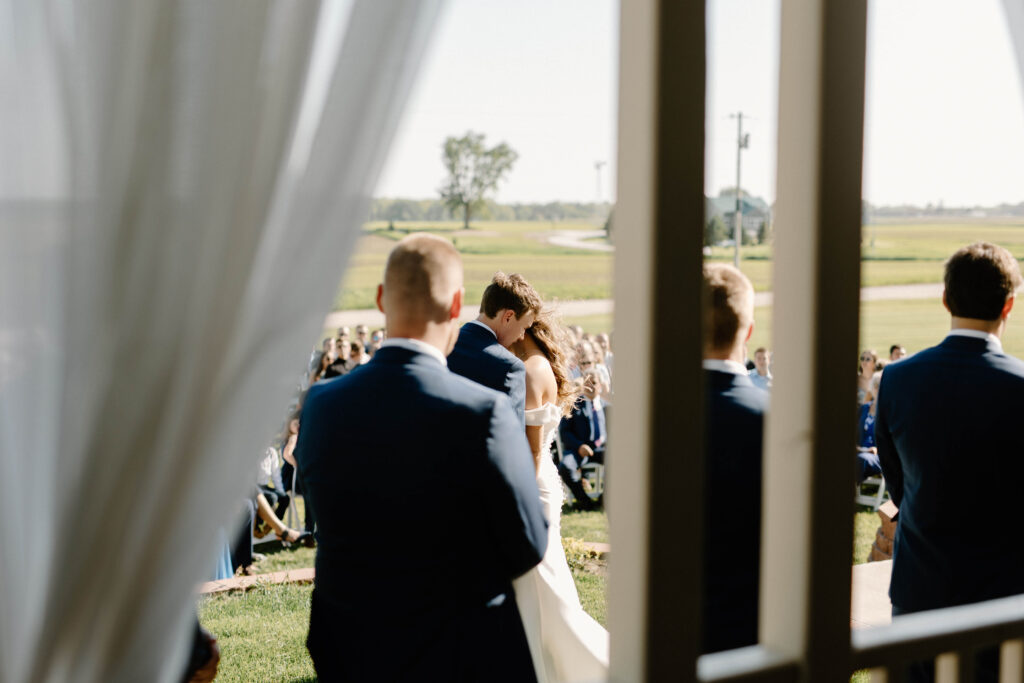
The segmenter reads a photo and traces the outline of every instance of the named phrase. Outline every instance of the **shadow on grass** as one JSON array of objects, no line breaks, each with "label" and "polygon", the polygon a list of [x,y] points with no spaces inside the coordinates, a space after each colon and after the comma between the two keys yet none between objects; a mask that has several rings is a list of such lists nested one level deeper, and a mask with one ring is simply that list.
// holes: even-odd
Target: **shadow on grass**
[{"label": "shadow on grass", "polygon": [[308,677],[304,677],[292,679],[287,683],[316,683],[319,679],[316,677],[310,677],[306,676]]}]

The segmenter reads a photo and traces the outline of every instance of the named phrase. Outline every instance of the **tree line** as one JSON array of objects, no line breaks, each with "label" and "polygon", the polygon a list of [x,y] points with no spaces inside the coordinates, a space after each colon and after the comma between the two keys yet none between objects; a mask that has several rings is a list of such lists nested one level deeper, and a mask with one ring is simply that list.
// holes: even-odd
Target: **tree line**
[{"label": "tree line", "polygon": [[[503,221],[605,221],[611,209],[611,203],[579,202],[561,202],[501,204],[487,199],[473,213],[474,218]],[[372,200],[369,221],[446,221],[463,219],[462,211],[453,212],[441,199],[376,198]]]}]

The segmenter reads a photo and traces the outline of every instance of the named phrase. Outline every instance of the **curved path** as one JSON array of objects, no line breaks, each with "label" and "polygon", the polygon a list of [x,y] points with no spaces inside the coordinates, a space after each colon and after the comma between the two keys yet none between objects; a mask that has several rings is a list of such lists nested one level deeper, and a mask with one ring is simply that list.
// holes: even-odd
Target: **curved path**
[{"label": "curved path", "polygon": [[[940,299],[943,291],[943,283],[892,285],[861,288],[861,301],[923,299]],[[328,315],[324,324],[324,328],[335,328],[346,325],[351,327],[361,323],[373,327],[382,327],[384,323],[384,315],[375,309],[366,309],[335,312]],[[595,299],[560,302],[559,307],[565,317],[579,317],[611,313],[614,307],[612,299]],[[755,306],[770,306],[772,302],[772,292],[760,292],[755,294]],[[475,319],[479,313],[478,309],[470,307],[463,309],[462,320]]]},{"label": "curved path", "polygon": [[613,245],[601,242],[587,241],[607,236],[604,230],[561,230],[549,233],[546,237],[546,242],[550,244],[564,247],[603,252],[614,252],[615,249]]}]

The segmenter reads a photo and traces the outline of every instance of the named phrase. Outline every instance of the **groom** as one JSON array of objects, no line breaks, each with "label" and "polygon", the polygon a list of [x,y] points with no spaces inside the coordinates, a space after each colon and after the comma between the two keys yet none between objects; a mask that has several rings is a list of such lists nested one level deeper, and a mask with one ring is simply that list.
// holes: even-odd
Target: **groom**
[{"label": "groom", "polygon": [[310,388],[295,452],[307,501],[315,510],[320,532],[307,645],[321,681],[536,681],[535,672],[510,581],[540,562],[547,544],[547,532],[526,435],[504,396],[447,371],[445,357],[454,344],[463,295],[461,258],[449,241],[419,233],[405,238],[390,253],[376,302],[386,316],[387,340],[361,371]]},{"label": "groom", "polygon": [[542,307],[542,300],[535,290],[518,274],[507,275],[498,271],[484,292],[481,303],[479,317],[463,326],[453,350],[448,359],[449,368],[454,372],[485,386],[507,394],[517,416],[525,429],[525,365],[507,348],[522,339]]}]

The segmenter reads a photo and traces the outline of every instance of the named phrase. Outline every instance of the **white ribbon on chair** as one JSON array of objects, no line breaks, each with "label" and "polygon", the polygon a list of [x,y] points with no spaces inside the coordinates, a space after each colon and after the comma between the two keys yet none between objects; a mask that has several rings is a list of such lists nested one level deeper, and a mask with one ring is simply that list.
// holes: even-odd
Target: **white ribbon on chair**
[{"label": "white ribbon on chair", "polygon": [[334,294],[442,0],[330,1],[258,0],[0,1],[0,476],[0,683],[48,681],[178,681],[183,671],[194,587],[212,567],[218,527],[232,525],[257,461],[279,423]]}]

